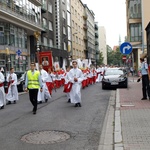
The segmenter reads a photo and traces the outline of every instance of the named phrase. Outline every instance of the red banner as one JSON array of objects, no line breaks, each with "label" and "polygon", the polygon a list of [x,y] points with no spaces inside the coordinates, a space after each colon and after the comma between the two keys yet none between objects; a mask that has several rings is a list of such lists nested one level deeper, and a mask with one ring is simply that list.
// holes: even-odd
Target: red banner
[{"label": "red banner", "polygon": [[46,52],[39,52],[38,56],[39,54],[39,64],[42,64],[43,66],[43,70],[44,68],[47,72],[49,67],[53,72],[52,56],[52,52],[50,51]]}]

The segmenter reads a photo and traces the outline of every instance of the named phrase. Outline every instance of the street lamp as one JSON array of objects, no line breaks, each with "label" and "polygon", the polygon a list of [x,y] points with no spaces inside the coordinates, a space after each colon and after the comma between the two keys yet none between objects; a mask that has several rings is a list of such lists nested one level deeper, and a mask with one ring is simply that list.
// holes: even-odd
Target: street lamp
[{"label": "street lamp", "polygon": [[[36,50],[37,50],[37,62],[39,66],[39,51],[40,51],[40,47],[39,47],[39,36],[40,36],[40,32],[39,31],[36,31],[34,32],[34,37],[35,37],[37,44]],[[40,67],[38,66],[38,67]]]}]

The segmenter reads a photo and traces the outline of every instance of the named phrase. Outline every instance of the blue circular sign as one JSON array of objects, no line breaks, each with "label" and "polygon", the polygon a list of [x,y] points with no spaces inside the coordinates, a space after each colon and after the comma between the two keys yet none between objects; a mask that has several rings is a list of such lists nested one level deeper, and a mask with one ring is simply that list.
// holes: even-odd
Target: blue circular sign
[{"label": "blue circular sign", "polygon": [[132,51],[132,46],[129,42],[125,42],[123,43],[122,43],[120,47],[120,51],[122,54],[126,54],[126,55],[131,53]]},{"label": "blue circular sign", "polygon": [[22,52],[20,51],[22,50],[17,50],[16,54],[19,56],[20,56]]}]

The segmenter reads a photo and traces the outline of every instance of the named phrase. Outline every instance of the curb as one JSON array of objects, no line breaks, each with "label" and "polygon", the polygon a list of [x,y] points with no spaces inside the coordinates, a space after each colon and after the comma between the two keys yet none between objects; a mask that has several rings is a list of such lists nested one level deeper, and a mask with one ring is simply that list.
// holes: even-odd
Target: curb
[{"label": "curb", "polygon": [[116,94],[116,99],[115,114],[115,121],[114,136],[114,150],[124,150],[123,145],[122,133],[121,126],[121,121],[120,106],[120,100],[119,89],[117,89]]},{"label": "curb", "polygon": [[99,145],[98,150],[113,150],[114,146],[114,134],[113,136],[114,132],[114,118],[115,104],[116,92],[114,91],[112,91],[111,94],[109,101],[108,107],[106,113],[105,120],[104,118],[104,123],[102,129],[102,133],[101,133]]}]

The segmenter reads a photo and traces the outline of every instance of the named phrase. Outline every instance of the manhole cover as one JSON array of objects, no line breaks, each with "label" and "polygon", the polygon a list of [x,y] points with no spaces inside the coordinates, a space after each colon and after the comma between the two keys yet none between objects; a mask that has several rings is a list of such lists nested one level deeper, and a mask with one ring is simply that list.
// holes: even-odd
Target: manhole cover
[{"label": "manhole cover", "polygon": [[50,144],[60,142],[62,142],[70,138],[70,135],[64,132],[56,131],[38,131],[36,132],[30,133],[26,135],[25,135],[20,139],[23,141],[27,143],[38,144]]}]

